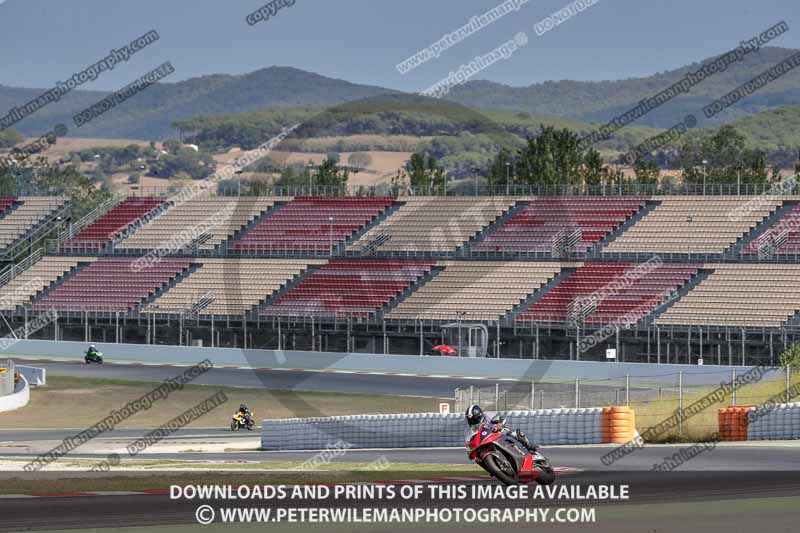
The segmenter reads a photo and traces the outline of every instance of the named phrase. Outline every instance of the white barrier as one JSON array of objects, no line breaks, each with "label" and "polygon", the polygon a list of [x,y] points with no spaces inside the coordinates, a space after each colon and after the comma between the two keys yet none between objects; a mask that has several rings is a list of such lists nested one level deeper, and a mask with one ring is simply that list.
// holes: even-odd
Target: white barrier
[{"label": "white barrier", "polygon": [[30,399],[30,388],[27,380],[24,375],[21,375],[17,386],[12,394],[0,396],[0,412],[12,411],[24,406],[27,405]]},{"label": "white barrier", "polygon": [[[366,415],[264,420],[262,427],[262,448],[266,450],[322,450],[337,446],[344,442],[352,448],[461,447],[466,444],[466,423],[462,414],[417,413],[411,414]],[[603,423],[603,408],[583,408],[579,409],[549,409],[534,411],[511,411],[505,414],[508,427],[523,431],[533,443],[549,445],[560,444],[595,444],[604,442]]]},{"label": "white barrier", "polygon": [[763,406],[754,406],[748,410],[747,440],[777,440],[800,439],[800,403],[788,403]]},{"label": "white barrier", "polygon": [[25,366],[21,366],[17,365],[15,368],[21,375],[25,377],[31,386],[41,386],[46,385],[46,369],[37,367]]}]

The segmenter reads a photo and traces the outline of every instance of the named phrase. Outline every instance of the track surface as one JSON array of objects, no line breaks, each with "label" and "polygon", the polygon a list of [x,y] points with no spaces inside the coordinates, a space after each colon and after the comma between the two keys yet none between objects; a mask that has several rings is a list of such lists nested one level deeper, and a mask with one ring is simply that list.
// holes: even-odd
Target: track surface
[{"label": "track surface", "polygon": [[[108,497],[0,500],[0,532],[80,528],[118,528],[123,525],[142,526],[195,523],[194,513],[199,504],[237,506],[235,502],[169,500],[169,496],[140,495]],[[608,473],[586,472],[561,480],[565,484],[628,484],[630,488],[630,504],[645,504],[654,510],[665,503],[688,502],[695,504],[707,502],[709,508],[723,501],[746,500],[752,498],[779,499],[791,514],[791,521],[800,517],[797,494],[800,490],[800,476],[796,473],[761,473],[744,476],[739,472],[712,473],[692,472],[663,474],[655,473]],[[492,507],[595,506],[598,510],[598,523],[595,527],[583,525],[584,530],[604,530],[603,519],[607,520],[606,526],[620,516],[620,502],[538,501],[522,502],[503,499],[477,502],[434,500],[425,497],[411,505],[429,507],[478,505]],[[639,521],[637,531],[699,531],[691,523],[691,517],[679,515],[669,517],[683,527],[666,529],[664,522],[650,523]],[[740,532],[748,517],[727,516],[728,523],[717,523],[721,532],[725,526]],[[352,507],[393,506],[397,504],[372,500],[359,500],[347,503]],[[276,508],[286,503],[263,501],[243,505]],[[758,532],[789,531],[793,529],[771,529],[771,523],[762,520]],[[294,502],[297,507],[318,507],[326,504],[315,502]],[[275,525],[253,524],[252,529],[275,529]],[[773,517],[784,525],[790,517],[785,514]]]},{"label": "track surface", "polygon": [[[800,446],[787,443],[755,444],[744,445],[721,443],[716,448],[703,452],[693,459],[687,468],[698,471],[788,471],[800,472]],[[588,470],[607,471],[612,470],[645,471],[688,445],[648,445],[624,457],[609,468],[601,462],[601,457],[615,448],[608,445],[593,446],[543,446],[542,450],[554,464]],[[369,463],[383,456],[392,463],[423,464],[470,464],[463,448],[433,448],[429,449],[395,449],[349,450],[345,454],[332,457],[332,461],[340,463]],[[316,453],[309,451],[293,451],[271,452],[250,451],[221,453],[156,453],[139,456],[148,459],[196,460],[279,461],[283,462],[304,461]],[[183,428],[170,436],[170,440],[186,440],[189,447],[193,441],[233,441],[230,446],[235,447],[236,441],[259,439],[260,427],[250,432],[236,432],[215,428]],[[0,429],[0,445],[23,442],[42,443],[49,442],[53,444],[75,433],[76,429],[22,429],[16,430]],[[128,442],[144,435],[152,429],[115,429],[94,440],[101,443]],[[69,457],[103,458],[106,454],[81,453],[80,447]],[[31,453],[16,453],[12,449],[0,452],[5,457],[29,457]]]}]

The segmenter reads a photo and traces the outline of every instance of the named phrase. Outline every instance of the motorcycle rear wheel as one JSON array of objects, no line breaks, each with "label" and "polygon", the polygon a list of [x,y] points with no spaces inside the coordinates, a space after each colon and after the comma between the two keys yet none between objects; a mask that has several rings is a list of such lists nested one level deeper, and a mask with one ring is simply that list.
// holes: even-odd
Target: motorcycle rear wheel
[{"label": "motorcycle rear wheel", "polygon": [[516,475],[511,475],[506,471],[510,469],[513,473],[513,468],[507,459],[503,458],[498,461],[497,457],[493,455],[488,455],[483,462],[486,469],[497,479],[505,485],[515,485],[519,483]]}]

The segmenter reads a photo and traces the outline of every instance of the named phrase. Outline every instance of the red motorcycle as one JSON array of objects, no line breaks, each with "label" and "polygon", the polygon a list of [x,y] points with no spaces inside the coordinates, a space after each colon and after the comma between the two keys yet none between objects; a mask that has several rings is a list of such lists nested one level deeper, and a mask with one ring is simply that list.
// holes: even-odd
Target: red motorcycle
[{"label": "red motorcycle", "polygon": [[555,473],[548,459],[538,452],[532,454],[505,429],[505,420],[501,417],[497,417],[489,421],[482,422],[476,431],[469,430],[467,444],[470,459],[474,461],[494,477],[506,485],[536,482],[543,485],[549,485],[555,481]]}]

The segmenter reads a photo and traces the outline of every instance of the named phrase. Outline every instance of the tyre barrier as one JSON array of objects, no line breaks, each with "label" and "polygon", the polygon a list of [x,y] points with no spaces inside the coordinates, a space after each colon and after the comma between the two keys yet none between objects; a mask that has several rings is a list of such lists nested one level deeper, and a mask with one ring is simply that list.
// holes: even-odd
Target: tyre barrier
[{"label": "tyre barrier", "polygon": [[782,404],[767,404],[756,406],[736,406],[719,409],[719,429],[720,439],[726,441],[767,440],[785,440],[800,439],[800,403],[786,403]]},{"label": "tyre barrier", "polygon": [[[315,450],[350,448],[463,447],[466,442],[468,428],[461,414],[416,413],[408,414],[364,415],[264,420],[262,426],[261,447],[265,450]],[[504,413],[508,428],[522,430],[532,443],[547,445],[568,444],[573,445],[629,442],[634,436],[634,412],[626,407],[605,408],[546,409],[535,411],[511,411]]]}]

